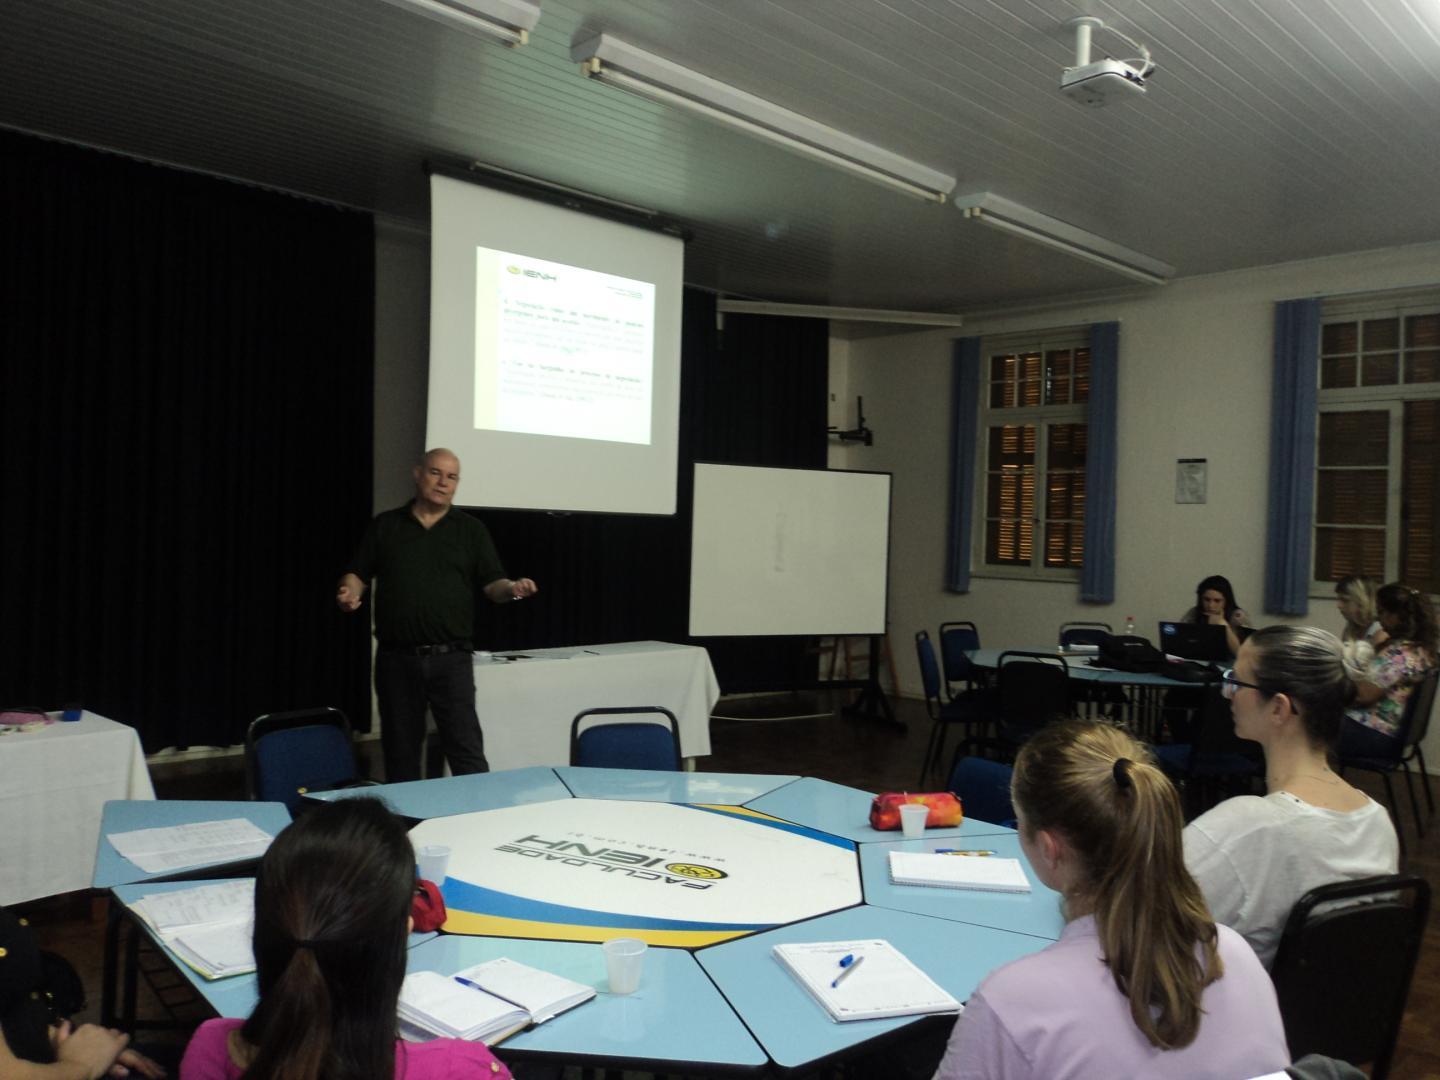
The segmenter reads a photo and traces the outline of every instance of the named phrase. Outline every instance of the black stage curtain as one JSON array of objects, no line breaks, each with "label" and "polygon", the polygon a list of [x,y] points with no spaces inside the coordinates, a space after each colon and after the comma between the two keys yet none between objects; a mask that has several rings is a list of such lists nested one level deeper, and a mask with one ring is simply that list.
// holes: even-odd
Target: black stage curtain
[{"label": "black stage curtain", "polygon": [[248,721],[264,711],[337,703],[362,727],[369,723],[365,627],[334,610],[334,579],[370,513],[373,433],[373,225],[369,216],[11,133],[0,133],[0,506],[0,703],[50,706],[72,700],[139,729],[146,749],[238,742]]},{"label": "black stage curtain", "polygon": [[780,638],[691,639],[687,633],[693,462],[824,469],[827,449],[828,326],[824,320],[725,315],[723,330],[717,328],[715,297],[687,289],[683,317],[679,489],[676,516],[663,518],[616,515],[559,515],[513,511],[483,511],[510,575],[535,577],[541,591],[534,604],[482,605],[477,636],[481,648],[520,648],[645,639],[696,643],[708,647],[722,687],[728,692],[789,687],[816,677],[810,639]]}]

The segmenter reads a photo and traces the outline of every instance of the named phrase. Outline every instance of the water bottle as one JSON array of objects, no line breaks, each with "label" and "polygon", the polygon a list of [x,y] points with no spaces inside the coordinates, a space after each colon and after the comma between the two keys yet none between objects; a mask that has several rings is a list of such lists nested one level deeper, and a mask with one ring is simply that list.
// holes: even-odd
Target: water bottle
[{"label": "water bottle", "polygon": [[1123,633],[1128,636],[1134,636],[1136,627],[1135,620],[1133,615],[1127,615],[1124,624]]}]

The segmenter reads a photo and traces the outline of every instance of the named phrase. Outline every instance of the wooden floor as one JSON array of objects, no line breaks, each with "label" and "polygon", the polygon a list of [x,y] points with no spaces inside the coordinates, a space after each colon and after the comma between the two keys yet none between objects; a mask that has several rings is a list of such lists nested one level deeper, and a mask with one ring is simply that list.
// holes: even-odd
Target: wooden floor
[{"label": "wooden floor", "polygon": [[[712,725],[713,755],[698,762],[701,768],[723,772],[790,773],[813,776],[872,791],[914,789],[930,728],[922,707],[913,701],[896,702],[897,715],[909,724],[906,728],[841,715],[783,720],[715,720]],[[1404,1080],[1440,1080],[1440,901],[1438,897],[1432,912],[1392,1074]],[[98,1012],[104,908],[84,894],[76,895],[24,906],[47,946],[67,957],[78,968],[89,992],[90,1004],[84,1019],[94,1019]],[[238,758],[157,771],[156,786],[160,798],[243,798],[243,779]],[[1424,875],[1433,887],[1440,886],[1440,837],[1435,829],[1419,840],[1401,791],[1403,825],[1409,847],[1408,869]],[[1377,777],[1359,776],[1351,778],[1383,802],[1383,789]],[[142,997],[142,1016],[163,1017],[163,1007],[151,996]],[[181,1013],[196,1020],[207,1016],[202,1003],[193,1003]]]}]

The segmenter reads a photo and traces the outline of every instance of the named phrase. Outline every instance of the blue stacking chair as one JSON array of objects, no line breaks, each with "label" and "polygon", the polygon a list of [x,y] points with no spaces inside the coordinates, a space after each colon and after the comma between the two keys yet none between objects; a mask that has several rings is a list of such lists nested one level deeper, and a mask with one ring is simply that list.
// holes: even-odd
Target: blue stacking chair
[{"label": "blue stacking chair", "polygon": [[962,724],[968,729],[963,748],[976,731],[989,721],[990,693],[983,689],[969,689],[946,700],[942,686],[940,664],[927,631],[921,630],[915,634],[917,657],[928,714],[932,723],[931,735],[922,764],[919,786],[923,789],[931,772],[941,763],[947,729],[952,724]]},{"label": "blue stacking chair", "polygon": [[962,684],[966,690],[989,684],[989,672],[974,665],[966,654],[982,648],[977,626],[972,621],[948,621],[941,624],[939,630],[939,643],[941,663],[948,697],[952,700],[960,695],[956,685]]},{"label": "blue stacking chair", "polygon": [[1086,621],[1069,621],[1061,624],[1059,631],[1059,645],[1063,648],[1073,645],[1099,645],[1103,639],[1114,632],[1109,624],[1104,622]]},{"label": "blue stacking chair", "polygon": [[[671,771],[678,771],[681,767],[678,725],[673,713],[660,706],[627,706],[586,709],[577,715],[572,722],[569,763],[574,766]],[[582,728],[582,723],[590,717],[633,716],[636,720],[596,722]]]},{"label": "blue stacking chair", "polygon": [[325,707],[312,709],[262,715],[250,724],[245,741],[245,758],[248,796],[254,800],[283,802],[293,814],[302,807],[305,793],[372,783],[358,774],[349,722],[339,709]]},{"label": "blue stacking chair", "polygon": [[960,797],[965,818],[1011,827],[1016,826],[1016,815],[1012,805],[1010,788],[1013,769],[1010,765],[976,756],[960,756],[958,751],[948,782],[948,789]]}]

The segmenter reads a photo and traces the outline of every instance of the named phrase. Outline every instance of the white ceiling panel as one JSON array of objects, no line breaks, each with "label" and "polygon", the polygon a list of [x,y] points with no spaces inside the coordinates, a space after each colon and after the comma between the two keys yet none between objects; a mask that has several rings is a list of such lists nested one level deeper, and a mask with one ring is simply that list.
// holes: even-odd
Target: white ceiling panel
[{"label": "white ceiling panel", "polygon": [[[955,311],[1129,285],[1109,270],[968,223],[954,208],[919,202],[697,118],[584,79],[568,56],[572,42],[601,31],[957,177],[956,195],[988,190],[1174,265],[1184,275],[1440,238],[1440,0],[546,0],[529,45],[509,50],[374,0],[10,0],[0,7],[0,125],[106,148],[420,222],[428,218],[424,161],[485,162],[660,211],[688,224],[687,279],[734,296],[833,305]],[[1068,18],[1091,13],[1149,47],[1159,67],[1144,98],[1089,111],[1058,93],[1060,71],[1074,56]],[[1133,49],[1101,30],[1096,53],[1130,57]]]}]

